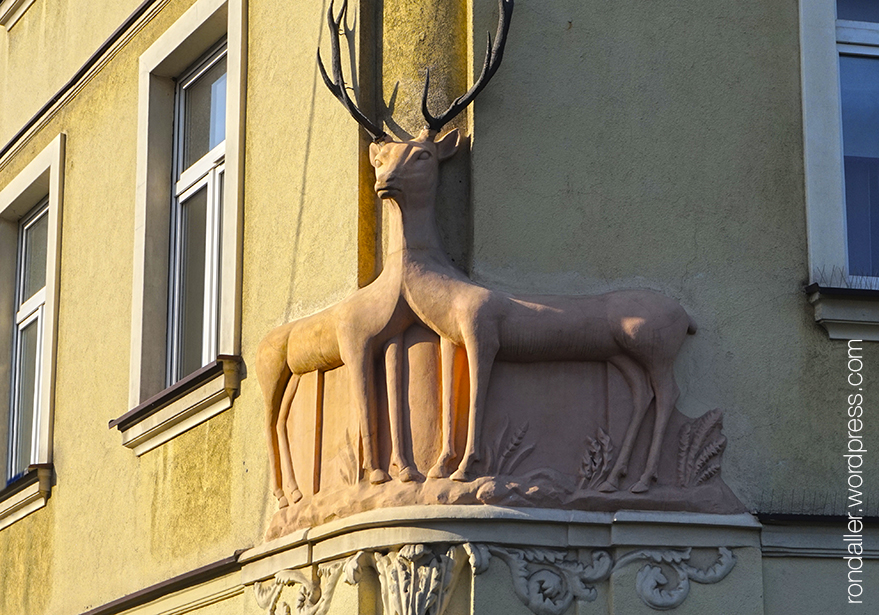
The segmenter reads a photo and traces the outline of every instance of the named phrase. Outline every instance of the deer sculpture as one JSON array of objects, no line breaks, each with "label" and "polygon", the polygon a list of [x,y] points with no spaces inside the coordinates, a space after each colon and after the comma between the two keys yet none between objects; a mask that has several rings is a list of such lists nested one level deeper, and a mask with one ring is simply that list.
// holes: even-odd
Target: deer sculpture
[{"label": "deer sculpture", "polygon": [[[428,70],[422,97],[422,112],[428,126],[413,140],[394,141],[373,126],[344,94],[340,70],[333,85],[320,65],[324,81],[373,138],[369,158],[376,170],[375,188],[379,197],[391,203],[392,220],[402,229],[400,248],[402,298],[419,320],[439,335],[442,379],[442,452],[427,476],[464,481],[471,477],[481,450],[480,438],[488,384],[494,361],[604,361],[616,366],[632,391],[634,412],[617,459],[606,481],[599,488],[603,491],[617,490],[621,477],[626,475],[634,444],[647,411],[654,402],[656,418],[645,469],[632,491],[645,492],[656,478],[664,433],[679,394],[672,365],[687,335],[696,333],[696,325],[677,301],[649,290],[625,290],[594,296],[521,296],[490,290],[471,281],[451,262],[440,240],[435,221],[435,204],[440,162],[456,153],[460,140],[457,129],[438,139],[441,129],[471,103],[500,67],[513,8],[513,0],[499,0],[500,20],[493,46],[490,37],[483,70],[473,86],[438,117],[430,115],[427,102],[430,79]],[[460,464],[453,472],[456,396],[462,369],[462,355],[466,357],[470,392],[466,445]]]},{"label": "deer sculpture", "polygon": [[[377,279],[337,304],[315,314],[277,327],[268,333],[257,347],[256,369],[265,404],[265,432],[268,446],[271,486],[281,509],[303,498],[297,481],[292,459],[290,429],[288,422],[301,377],[311,371],[333,369],[344,365],[348,368],[351,399],[356,411],[363,452],[362,467],[374,485],[391,479],[378,463],[376,399],[374,388],[374,360],[383,345],[391,432],[391,465],[398,467],[398,478],[405,483],[418,478],[419,474],[405,454],[400,416],[401,396],[402,334],[416,319],[401,295],[402,251],[400,245],[402,234],[399,224],[391,221],[389,243],[391,253]],[[333,81],[328,76],[318,54],[320,71],[327,86],[375,140],[386,138],[386,134],[362,115],[348,96],[342,77],[339,30],[347,9],[346,0],[338,16],[334,18],[332,2],[327,15],[331,36]]]},{"label": "deer sculpture", "polygon": [[[417,473],[402,451],[400,387],[401,333],[417,320],[439,334],[442,389],[442,450],[428,477],[468,481],[480,456],[482,420],[489,380],[494,361],[605,361],[617,366],[631,389],[635,410],[618,457],[601,490],[614,491],[627,470],[635,439],[651,402],[655,397],[656,419],[646,469],[632,492],[646,491],[655,477],[665,428],[678,394],[671,367],[687,333],[695,333],[695,325],[677,302],[651,290],[619,291],[596,296],[519,296],[490,290],[472,282],[451,262],[442,245],[435,223],[435,204],[440,162],[456,154],[461,140],[457,129],[438,139],[439,131],[475,99],[500,66],[513,8],[513,0],[499,0],[500,20],[493,46],[490,37],[483,70],[474,85],[437,118],[428,112],[429,71],[425,80],[421,108],[428,126],[414,140],[394,141],[360,111],[347,94],[341,70],[339,28],[347,10],[347,0],[335,19],[331,2],[327,17],[331,34],[333,80],[328,75],[318,54],[318,64],[324,83],[372,138],[370,161],[376,169],[376,193],[391,203],[389,247],[384,269],[375,281],[340,303],[317,314],[276,328],[260,344],[257,355],[257,371],[266,404],[266,428],[273,484],[282,506],[301,498],[292,466],[287,420],[300,377],[308,371],[347,366],[363,444],[363,466],[374,484],[390,479],[378,466],[372,363],[384,344],[393,464],[400,468],[400,480],[412,480]],[[456,394],[463,369],[462,354],[466,359],[470,385],[466,447],[457,470],[449,467],[456,456],[454,448]]]}]

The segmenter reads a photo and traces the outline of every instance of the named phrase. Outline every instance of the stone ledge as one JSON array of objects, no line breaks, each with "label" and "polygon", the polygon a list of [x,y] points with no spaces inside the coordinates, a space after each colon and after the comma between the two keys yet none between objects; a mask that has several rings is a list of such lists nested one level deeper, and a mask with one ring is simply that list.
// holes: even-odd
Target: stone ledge
[{"label": "stone ledge", "polygon": [[389,548],[405,544],[434,543],[460,544],[473,542],[503,545],[525,545],[558,548],[670,547],[760,547],[760,523],[748,514],[715,515],[698,513],[627,511],[612,513],[572,511],[549,509],[521,509],[492,506],[439,505],[389,508],[361,513],[279,538],[241,553],[242,583],[247,585],[269,578],[280,570],[327,562],[364,550]]},{"label": "stone ledge", "polygon": [[859,339],[867,341],[879,341],[879,291],[868,289],[855,289],[831,287],[823,287],[816,284],[812,284],[805,288],[809,301],[814,307],[815,319],[827,332],[830,339]]},{"label": "stone ledge", "polygon": [[145,401],[135,408],[109,423],[109,428],[117,428],[122,433],[123,445],[131,449],[139,456],[231,407],[233,400],[239,392],[241,357],[222,355],[216,360]]},{"label": "stone ledge", "polygon": [[45,506],[50,495],[53,469],[52,464],[35,464],[28,467],[27,471],[0,492],[0,530],[10,525],[31,513]]}]

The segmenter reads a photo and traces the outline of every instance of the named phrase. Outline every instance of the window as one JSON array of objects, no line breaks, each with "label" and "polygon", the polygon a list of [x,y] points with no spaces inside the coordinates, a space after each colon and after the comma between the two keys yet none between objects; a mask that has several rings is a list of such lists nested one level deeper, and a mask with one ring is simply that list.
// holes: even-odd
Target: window
[{"label": "window", "polygon": [[809,298],[815,307],[815,317],[833,339],[879,340],[879,144],[879,3],[872,0],[802,0],[800,7],[806,195],[810,272]]},{"label": "window", "polygon": [[12,381],[11,388],[8,460],[6,478],[8,483],[24,474],[30,465],[38,462],[40,432],[38,428],[40,412],[39,389],[45,301],[46,265],[48,230],[48,199],[46,199],[20,221],[17,246],[17,263],[15,312],[13,335]]},{"label": "window", "polygon": [[60,229],[63,177],[64,135],[59,135],[0,192],[0,435],[2,478],[0,485],[0,529],[44,506],[48,498],[52,479],[52,427],[55,348],[57,316]]},{"label": "window", "polygon": [[109,424],[122,432],[122,443],[140,455],[230,407],[238,389],[241,272],[243,129],[244,124],[245,0],[196,0],[139,58],[137,189],[135,206],[134,265],[129,410]]},{"label": "window", "polygon": [[172,218],[172,256],[169,318],[168,385],[173,384],[215,359],[217,354],[217,322],[220,278],[219,274],[220,248],[219,228],[222,211],[225,147],[226,60],[224,44],[186,73],[178,82],[175,129],[176,168]]}]

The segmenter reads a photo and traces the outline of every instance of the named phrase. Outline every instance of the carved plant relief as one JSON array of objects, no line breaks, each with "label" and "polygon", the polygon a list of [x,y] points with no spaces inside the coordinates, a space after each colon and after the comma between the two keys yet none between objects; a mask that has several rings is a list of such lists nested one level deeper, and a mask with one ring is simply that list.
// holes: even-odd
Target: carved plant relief
[{"label": "carved plant relief", "polygon": [[[600,549],[589,550],[587,564],[575,550],[504,546],[492,544],[465,543],[451,546],[412,544],[388,551],[375,550],[361,551],[344,561],[325,565],[317,569],[317,580],[301,570],[285,570],[276,574],[272,583],[253,585],[257,602],[267,615],[276,615],[279,605],[285,614],[322,615],[327,612],[336,586],[343,573],[347,584],[358,585],[365,567],[374,569],[378,577],[384,615],[445,615],[456,586],[467,563],[476,577],[488,570],[492,557],[503,561],[509,570],[514,594],[534,615],[563,615],[574,601],[593,602],[599,597],[596,585],[608,581],[613,573],[633,563],[646,562],[637,573],[634,589],[645,604],[656,610],[668,610],[681,606],[690,592],[690,581],[702,584],[713,584],[722,581],[735,566],[736,557],[729,549],[720,547],[714,564],[701,568],[690,564],[691,549],[646,549],[629,552],[615,561],[608,551]],[[284,586],[298,586],[297,599],[293,606],[279,600]]]},{"label": "carved plant relief", "polygon": [[363,567],[371,567],[377,572],[380,584],[383,612],[388,615],[443,615],[446,611],[456,583],[468,558],[461,546],[444,547],[430,545],[412,544],[386,554],[378,551],[360,552],[348,560],[345,565],[346,581],[351,585],[358,583]]},{"label": "carved plant relief", "polygon": [[[724,446],[718,410],[692,423],[675,409],[679,393],[672,366],[688,336],[697,333],[693,319],[677,301],[656,291],[639,289],[581,296],[521,295],[490,289],[474,282],[453,264],[442,245],[436,223],[436,203],[441,164],[467,143],[455,129],[440,137],[440,130],[470,104],[499,69],[511,21],[514,0],[499,0],[499,23],[494,41],[490,39],[482,72],[472,87],[437,117],[428,110],[429,73],[425,79],[422,107],[426,128],[414,138],[395,141],[358,109],[343,78],[339,31],[346,17],[347,1],[337,14],[331,2],[327,17],[332,58],[329,72],[318,55],[320,73],[327,87],[372,138],[368,157],[375,170],[375,189],[387,212],[387,252],[378,279],[322,312],[276,327],[258,346],[256,368],[265,403],[265,425],[272,489],[280,508],[267,534],[269,538],[360,510],[404,504],[477,503],[601,510],[650,508],[736,513],[743,507],[720,479],[720,461]],[[310,373],[318,374],[310,390],[317,402],[303,405],[299,386]],[[416,352],[415,330],[435,348],[431,353]],[[550,380],[559,384],[538,394],[533,392]],[[345,433],[330,441],[332,425]],[[340,401],[325,401],[333,390]]]},{"label": "carved plant relief", "polygon": [[[255,598],[259,607],[265,610],[266,615],[277,615],[279,607],[281,615],[290,615],[294,612],[298,615],[324,615],[329,608],[335,587],[343,572],[343,564],[338,562],[318,567],[314,578],[305,571],[291,569],[279,571],[271,582],[264,584],[257,583],[253,586]],[[280,599],[284,587],[298,587],[298,592],[293,606]]]}]

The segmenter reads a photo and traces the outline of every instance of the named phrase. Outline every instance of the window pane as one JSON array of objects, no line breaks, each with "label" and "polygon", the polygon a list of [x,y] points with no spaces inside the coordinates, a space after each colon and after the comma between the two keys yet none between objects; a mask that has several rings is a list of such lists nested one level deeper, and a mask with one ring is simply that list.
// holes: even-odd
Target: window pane
[{"label": "window pane", "polygon": [[179,354],[180,378],[203,366],[202,354],[204,331],[206,245],[207,187],[203,187],[182,204],[181,255],[180,313]]},{"label": "window pane", "polygon": [[847,231],[849,264],[848,274],[858,276],[879,276],[879,59],[848,56],[840,56],[840,69]]},{"label": "window pane", "polygon": [[22,303],[45,286],[46,271],[48,220],[48,213],[45,209],[38,219],[24,229],[24,256],[22,264],[22,287],[20,301]]},{"label": "window pane", "polygon": [[32,443],[36,413],[35,409],[36,399],[35,391],[38,353],[38,342],[41,319],[37,318],[19,332],[18,352],[16,357],[17,383],[13,416],[15,440],[12,444],[12,466],[10,470],[10,478],[24,472],[31,462],[32,450]]},{"label": "window pane", "polygon": [[879,2],[876,0],[837,0],[837,19],[872,22],[879,22]]},{"label": "window pane", "polygon": [[226,58],[224,57],[184,89],[184,118],[183,169],[187,168],[225,139],[226,77]]}]

